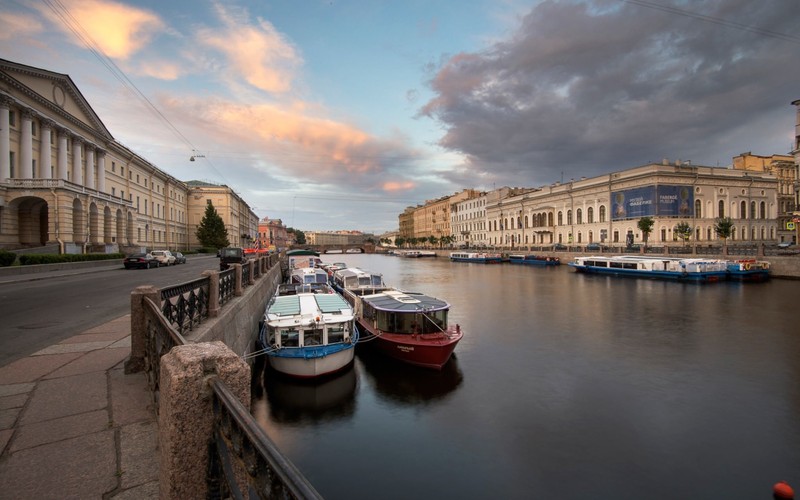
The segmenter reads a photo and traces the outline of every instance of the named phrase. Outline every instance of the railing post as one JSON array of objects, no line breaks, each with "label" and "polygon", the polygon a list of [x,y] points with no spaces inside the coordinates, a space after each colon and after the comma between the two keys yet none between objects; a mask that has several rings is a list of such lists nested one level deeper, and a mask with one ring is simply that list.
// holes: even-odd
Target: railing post
[{"label": "railing post", "polygon": [[159,479],[160,499],[171,499],[206,498],[207,488],[206,476],[209,457],[209,442],[212,438],[214,423],[211,390],[208,384],[208,376],[215,375],[226,384],[246,408],[250,408],[250,370],[246,362],[242,360],[221,341],[193,344],[176,347],[162,357],[160,366],[161,382],[159,417],[160,473]]},{"label": "railing post", "polygon": [[207,270],[201,273],[201,276],[210,278],[209,279],[208,314],[209,318],[218,317],[220,309],[219,288],[219,271]]},{"label": "railing post", "polygon": [[239,296],[243,295],[242,269],[242,264],[233,264],[234,272],[234,296]]},{"label": "railing post", "polygon": [[249,272],[248,277],[249,275],[248,285],[253,286],[255,283],[254,270],[254,266],[255,262],[251,259],[252,260],[248,260],[247,265],[249,269]]},{"label": "railing post", "polygon": [[144,360],[146,355],[145,348],[147,329],[146,318],[143,303],[145,297],[149,298],[156,304],[160,304],[160,291],[156,287],[150,286],[139,286],[131,294],[131,353],[129,358],[125,363],[125,373],[136,373],[142,371],[144,367]]}]

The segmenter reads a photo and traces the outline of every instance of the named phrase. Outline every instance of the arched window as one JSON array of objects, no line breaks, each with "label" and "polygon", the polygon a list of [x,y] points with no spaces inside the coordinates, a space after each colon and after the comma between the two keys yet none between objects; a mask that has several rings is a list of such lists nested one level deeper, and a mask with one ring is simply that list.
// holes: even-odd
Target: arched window
[{"label": "arched window", "polygon": [[702,204],[700,200],[695,200],[695,217],[698,218],[702,218]]},{"label": "arched window", "polygon": [[741,201],[740,206],[740,217],[741,219],[745,219],[747,218],[746,211],[747,205],[745,201]]},{"label": "arched window", "polygon": [[572,225],[572,212],[573,211],[569,210],[567,212],[567,225]]},{"label": "arched window", "polygon": [[[549,213],[548,214],[548,224],[549,226],[553,226],[553,213],[551,212]],[[560,222],[560,211],[559,213],[559,224]]]},{"label": "arched window", "polygon": [[602,204],[599,208],[599,222],[601,222],[601,223],[606,221],[606,207]]},{"label": "arched window", "polygon": [[530,227],[529,224],[529,217],[527,214],[524,219],[525,221],[525,227]]},{"label": "arched window", "polygon": [[560,210],[557,215],[557,219],[558,223],[559,226],[563,225],[563,214]]},{"label": "arched window", "polygon": [[581,224],[582,222],[582,208],[581,210],[580,208],[576,210],[576,222],[577,224]]},{"label": "arched window", "polygon": [[765,202],[762,201],[760,204],[760,218],[762,219],[766,219],[766,207]]},{"label": "arched window", "polygon": [[[593,223],[594,221],[593,207],[589,207],[587,210],[587,223]],[[590,241],[591,239],[591,233],[590,235]]]},{"label": "arched window", "polygon": [[718,204],[718,208],[719,218],[724,218],[725,216],[725,212],[724,201],[722,200],[720,200]]},{"label": "arched window", "polygon": [[756,202],[755,201],[751,201],[750,208],[750,218],[753,219],[757,218],[756,206]]}]

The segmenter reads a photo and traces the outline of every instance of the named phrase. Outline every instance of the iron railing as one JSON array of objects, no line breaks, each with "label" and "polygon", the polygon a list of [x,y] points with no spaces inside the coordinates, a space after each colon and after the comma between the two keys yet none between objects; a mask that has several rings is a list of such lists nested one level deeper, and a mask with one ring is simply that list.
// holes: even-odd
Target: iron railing
[{"label": "iron railing", "polygon": [[235,295],[235,268],[230,268],[219,273],[219,305],[221,306],[231,300]]},{"label": "iron railing", "polygon": [[248,263],[241,265],[242,284],[242,288],[245,288],[250,285],[250,267],[249,263]]},{"label": "iron railing", "polygon": [[154,401],[157,413],[159,408],[160,384],[160,360],[162,356],[170,351],[173,347],[187,343],[180,333],[176,332],[169,322],[162,314],[157,305],[148,298],[144,298],[143,303],[146,327],[145,342],[144,369]]},{"label": "iron railing", "polygon": [[166,288],[161,290],[161,309],[162,313],[169,323],[175,327],[180,334],[190,331],[208,317],[209,301],[210,278],[207,277]]},{"label": "iron railing", "polygon": [[[214,429],[212,439],[209,446],[209,465],[207,479],[208,499],[236,498],[322,499],[322,497],[299,471],[278,449],[244,406],[223,382],[215,377],[209,379],[213,394]],[[237,469],[246,471],[246,477],[240,478],[247,483],[239,485],[233,464],[239,464]],[[247,492],[241,491],[246,486]]]}]

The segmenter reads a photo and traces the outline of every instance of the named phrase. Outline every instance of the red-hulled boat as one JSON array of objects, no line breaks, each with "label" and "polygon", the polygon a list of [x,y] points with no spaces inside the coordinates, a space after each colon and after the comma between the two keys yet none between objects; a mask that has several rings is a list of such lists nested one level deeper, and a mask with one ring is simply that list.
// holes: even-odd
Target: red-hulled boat
[{"label": "red-hulled boat", "polygon": [[[382,283],[377,274],[378,278],[370,279],[371,285],[367,286],[348,285],[346,280],[340,280],[341,290],[346,300],[353,304],[357,321],[362,335],[361,341],[370,343],[381,352],[400,361],[427,368],[440,369],[448,362],[457,344],[464,335],[459,325],[448,326],[447,318],[450,306],[446,301],[420,293],[402,291],[388,287]],[[349,269],[354,274],[370,274],[356,269]]]}]

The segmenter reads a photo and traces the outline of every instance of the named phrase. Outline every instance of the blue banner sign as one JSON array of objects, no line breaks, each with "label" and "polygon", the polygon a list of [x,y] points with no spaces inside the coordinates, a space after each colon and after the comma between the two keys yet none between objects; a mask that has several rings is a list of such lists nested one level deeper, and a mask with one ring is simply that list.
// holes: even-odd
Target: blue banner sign
[{"label": "blue banner sign", "polygon": [[675,217],[688,217],[692,215],[693,199],[693,192],[690,187],[673,185],[651,185],[638,188],[612,192],[611,198],[612,204],[612,220],[644,217],[648,216]]}]

